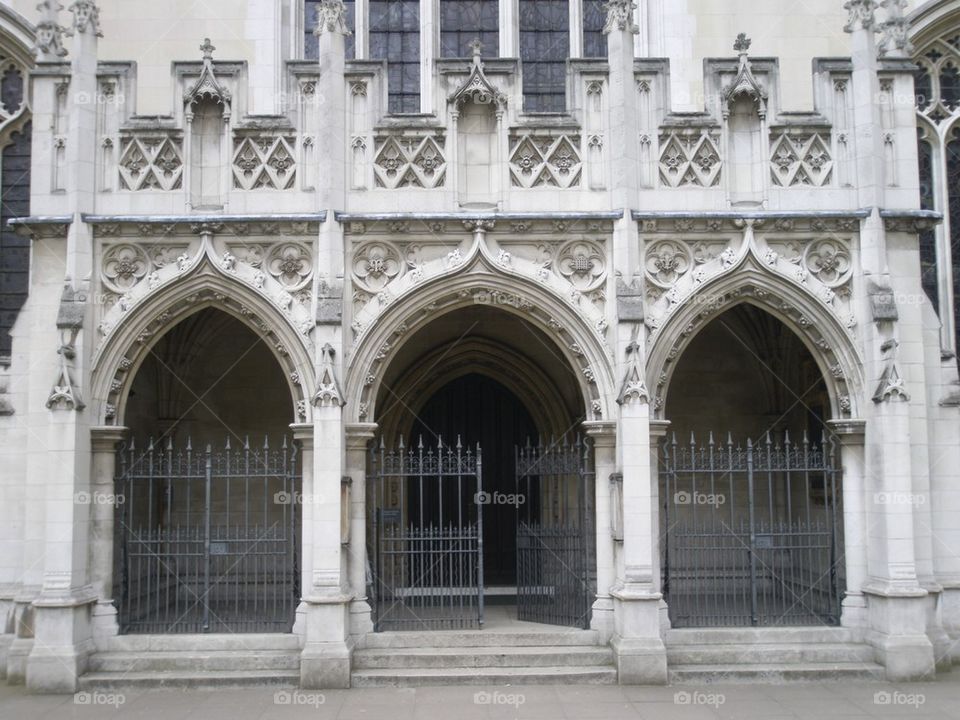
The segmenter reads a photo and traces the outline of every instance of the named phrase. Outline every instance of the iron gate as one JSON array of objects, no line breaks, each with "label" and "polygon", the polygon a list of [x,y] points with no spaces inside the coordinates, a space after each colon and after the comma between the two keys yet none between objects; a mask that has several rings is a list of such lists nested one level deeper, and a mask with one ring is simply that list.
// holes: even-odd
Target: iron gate
[{"label": "iron gate", "polygon": [[456,446],[445,446],[439,437],[436,448],[425,447],[421,437],[417,447],[405,448],[402,436],[397,448],[388,450],[381,439],[380,445],[371,449],[369,493],[368,506],[372,509],[373,587],[374,630],[479,628],[483,625],[482,470],[481,449],[464,448],[458,438]]},{"label": "iron gate", "polygon": [[839,481],[834,442],[819,446],[810,443],[805,432],[802,442],[793,444],[787,432],[782,443],[772,441],[769,432],[762,442],[735,446],[729,434],[726,443],[715,443],[712,432],[706,445],[698,445],[693,435],[688,446],[679,445],[675,436],[662,445],[664,529],[661,534],[663,588],[668,603],[671,625],[678,627],[838,624],[844,583]]},{"label": "iron gate", "polygon": [[519,620],[585,628],[589,627],[591,600],[591,511],[589,486],[593,477],[589,443],[578,437],[572,445],[566,442],[518,448],[516,454],[517,555],[517,605]]},{"label": "iron gate", "polygon": [[115,584],[121,633],[290,632],[299,598],[299,526],[300,480],[297,473],[297,448],[284,440],[280,448],[251,448],[248,441],[236,450],[228,443],[215,453],[210,445],[195,452],[189,439],[181,447],[169,440],[162,446],[150,441],[140,450],[132,441],[118,452]]}]

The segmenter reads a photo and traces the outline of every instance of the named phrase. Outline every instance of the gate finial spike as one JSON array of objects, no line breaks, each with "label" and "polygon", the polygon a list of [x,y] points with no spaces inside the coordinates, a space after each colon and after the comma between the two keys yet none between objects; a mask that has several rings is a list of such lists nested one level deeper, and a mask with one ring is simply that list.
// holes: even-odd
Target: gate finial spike
[{"label": "gate finial spike", "polygon": [[419,436],[418,445],[418,449],[422,451],[424,447],[422,432]]},{"label": "gate finial spike", "polygon": [[459,451],[462,448],[461,437],[458,433],[457,438],[457,444],[456,446]]},{"label": "gate finial spike", "polygon": [[753,442],[751,437],[747,436],[747,446],[748,450],[752,450],[753,446]]},{"label": "gate finial spike", "polygon": [[244,440],[244,449],[248,451],[250,447],[249,440],[249,435],[245,435]]},{"label": "gate finial spike", "polygon": [[192,440],[190,436],[188,436],[187,439],[187,446],[186,448],[188,452],[192,452]]},{"label": "gate finial spike", "polygon": [[265,435],[263,448],[266,450],[269,449],[269,439],[267,435]]},{"label": "gate finial spike", "polygon": [[809,444],[808,434],[807,429],[804,429],[803,434],[803,442],[805,445]]},{"label": "gate finial spike", "polygon": [[695,435],[693,431],[691,431],[690,440],[690,445],[692,446],[696,444],[695,437]]},{"label": "gate finial spike", "polygon": [[772,442],[771,438],[770,431],[771,430],[767,429],[766,434],[766,444],[769,446]]},{"label": "gate finial spike", "polygon": [[131,436],[129,448],[131,452],[135,450],[135,436],[133,436],[132,438]]},{"label": "gate finial spike", "polygon": [[225,448],[228,452],[231,448],[231,444],[230,437],[229,434],[226,438]]},{"label": "gate finial spike", "polygon": [[728,440],[727,442],[728,446],[732,447],[733,445],[732,435],[732,431],[728,431]]},{"label": "gate finial spike", "polygon": [[789,445],[790,441],[789,430],[785,430],[785,444]]},{"label": "gate finial spike", "polygon": [[714,441],[714,435],[712,430],[709,431],[709,436],[708,443],[710,446],[714,446],[715,442]]},{"label": "gate finial spike", "polygon": [[172,451],[173,447],[172,435],[168,435],[167,438],[167,449]]},{"label": "gate finial spike", "polygon": [[442,434],[438,434],[438,450],[442,450],[443,447]]},{"label": "gate finial spike", "polygon": [[282,439],[282,443],[281,448],[285,450],[287,449],[287,440],[288,440],[286,435],[284,435]]}]

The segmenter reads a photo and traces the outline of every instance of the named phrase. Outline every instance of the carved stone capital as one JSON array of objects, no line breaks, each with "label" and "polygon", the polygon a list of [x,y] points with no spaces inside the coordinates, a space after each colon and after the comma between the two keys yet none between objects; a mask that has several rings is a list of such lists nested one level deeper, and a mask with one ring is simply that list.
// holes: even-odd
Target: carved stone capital
[{"label": "carved stone capital", "polygon": [[605,9],[607,14],[603,31],[606,35],[616,30],[637,34],[639,30],[634,21],[633,12],[638,6],[631,0],[608,0],[605,5]]}]

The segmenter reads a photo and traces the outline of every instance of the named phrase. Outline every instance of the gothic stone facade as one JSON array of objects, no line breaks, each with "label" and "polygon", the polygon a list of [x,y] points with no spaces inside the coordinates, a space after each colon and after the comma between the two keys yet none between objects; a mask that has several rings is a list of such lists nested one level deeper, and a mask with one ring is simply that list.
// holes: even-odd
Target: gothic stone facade
[{"label": "gothic stone facade", "polygon": [[[667,681],[667,628],[728,624],[683,607],[684,573],[708,569],[722,591],[737,580],[688,551],[678,571],[673,486],[697,474],[677,472],[678,444],[701,443],[691,459],[724,457],[739,478],[756,451],[768,493],[729,485],[730,523],[746,523],[751,559],[793,528],[814,535],[809,506],[829,529],[829,553],[822,578],[799,579],[799,601],[814,589],[828,607],[804,619],[842,625],[894,679],[925,678],[960,655],[960,409],[953,291],[951,153],[957,67],[940,61],[955,50],[960,3],[932,1],[908,16],[906,3],[865,1],[769,4],[772,15],[698,17],[693,3],[572,1],[567,17],[550,16],[531,0],[482,2],[459,25],[447,2],[395,4],[248,0],[223,4],[222,18],[189,18],[158,40],[153,25],[173,22],[160,3],[78,0],[66,8],[30,0],[0,7],[4,363],[0,373],[0,556],[0,654],[8,679],[39,691],[74,692],[90,660],[120,633],[164,633],[129,608],[157,590],[134,588],[130,524],[158,534],[205,513],[206,568],[232,541],[209,536],[209,524],[236,528],[255,503],[210,493],[221,460],[176,474],[174,454],[204,459],[229,436],[226,457],[287,458],[267,474],[303,496],[295,511],[264,510],[263,525],[291,519],[283,555],[263,566],[282,570],[305,688],[349,685],[351,655],[386,618],[373,527],[388,516],[412,524],[413,510],[376,494],[384,470],[367,456],[371,439],[394,447],[428,421],[469,436],[472,415],[494,418],[479,434],[502,445],[533,436],[582,436],[590,466],[576,469],[588,602],[582,621],[614,649],[620,683]],[[924,86],[943,100],[920,105],[920,156],[911,39],[923,50]],[[789,488],[794,447],[822,446],[801,487]],[[503,586],[518,585],[518,569],[489,550],[488,571]],[[131,495],[118,502],[120,488],[146,492],[168,515],[163,528]],[[487,444],[484,477],[523,472]],[[166,469],[136,476],[149,484],[121,486],[146,455]],[[541,525],[555,502],[543,482],[534,501]],[[277,432],[291,443],[262,450],[259,437]],[[766,612],[755,601],[745,610],[749,626]]]}]

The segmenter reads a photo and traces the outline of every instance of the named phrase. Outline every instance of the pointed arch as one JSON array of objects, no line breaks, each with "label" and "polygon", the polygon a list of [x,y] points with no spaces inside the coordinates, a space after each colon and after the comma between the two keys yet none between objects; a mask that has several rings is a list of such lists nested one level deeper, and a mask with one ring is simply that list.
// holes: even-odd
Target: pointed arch
[{"label": "pointed arch", "polygon": [[124,315],[95,354],[91,384],[91,407],[98,425],[122,424],[130,388],[138,370],[159,339],[181,321],[208,307],[216,308],[237,318],[261,338],[284,371],[290,391],[294,417],[301,422],[309,421],[311,414],[311,400],[314,394],[313,358],[304,337],[269,300],[242,283],[217,272],[207,263],[202,263],[190,274],[158,289]]},{"label": "pointed arch", "polygon": [[721,276],[705,284],[686,300],[650,338],[647,364],[648,380],[656,386],[652,393],[654,418],[663,419],[671,380],[680,357],[703,327],[729,309],[743,303],[750,303],[771,314],[799,337],[813,357],[827,385],[833,419],[862,417],[864,390],[861,357],[848,330],[822,304],[799,285],[774,278],[762,268],[748,264],[735,272]]},{"label": "pointed arch", "polygon": [[503,311],[525,320],[552,340],[557,353],[572,370],[577,379],[578,394],[582,399],[585,417],[589,419],[612,418],[616,393],[611,372],[612,359],[610,351],[601,337],[567,302],[553,292],[520,275],[499,270],[487,259],[485,249],[471,251],[472,262],[465,263],[454,272],[443,273],[423,283],[394,302],[364,331],[350,356],[347,380],[347,407],[351,422],[361,422],[376,416],[376,402],[385,371],[412,334],[429,322],[459,309],[478,304],[494,304]]}]

